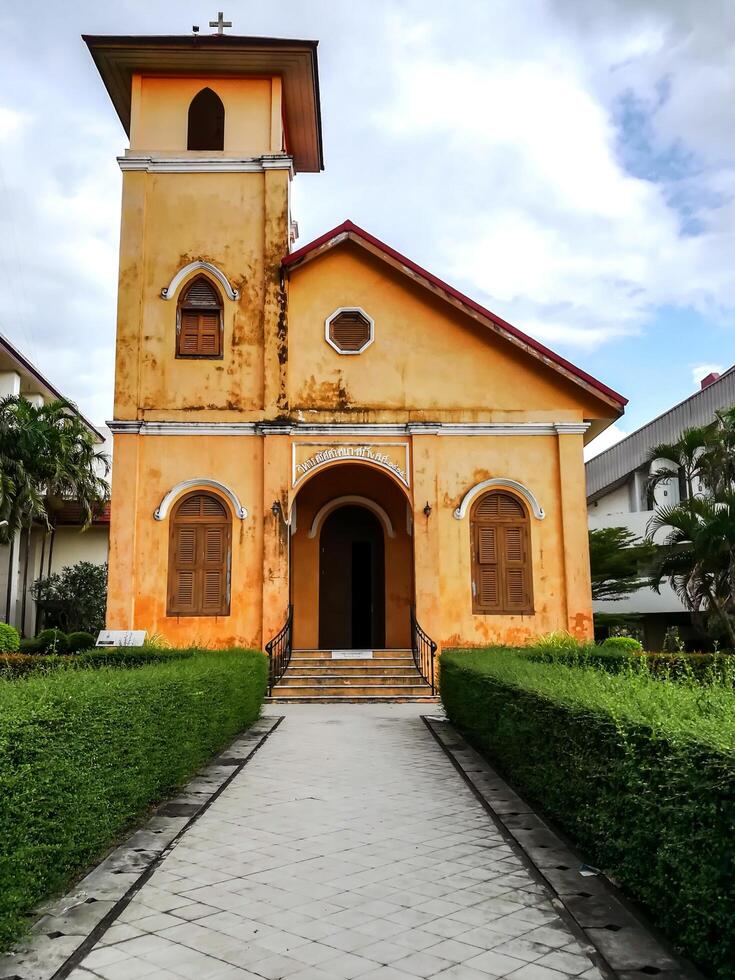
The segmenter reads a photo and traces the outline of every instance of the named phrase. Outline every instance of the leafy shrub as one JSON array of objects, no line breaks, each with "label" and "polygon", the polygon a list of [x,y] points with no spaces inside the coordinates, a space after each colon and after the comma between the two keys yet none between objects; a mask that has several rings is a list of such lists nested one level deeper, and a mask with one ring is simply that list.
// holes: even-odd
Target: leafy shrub
[{"label": "leafy shrub", "polygon": [[680,653],[684,651],[685,645],[678,626],[671,626],[666,628],[663,644],[663,651],[673,653]]},{"label": "leafy shrub", "polygon": [[42,647],[37,637],[35,638],[29,638],[21,639],[19,645],[19,650],[21,653],[30,654],[42,653]]},{"label": "leafy shrub", "polygon": [[64,567],[60,573],[55,573],[44,579],[37,579],[32,588],[32,594],[42,615],[44,624],[49,627],[56,627],[67,632],[86,631],[96,634],[105,626],[107,584],[107,564],[99,565],[83,561],[71,566]]},{"label": "leafy shrub", "polygon": [[452,722],[524,792],[537,801],[582,847],[591,860],[646,905],[655,920],[711,975],[727,980],[735,977],[735,788],[735,689],[731,681],[701,687],[660,682],[643,670],[616,674],[531,661],[510,651],[446,651],[442,657],[440,679],[442,700]]},{"label": "leafy shrub", "polygon": [[92,634],[84,631],[77,631],[69,634],[67,638],[67,649],[69,653],[76,653],[83,650],[88,650],[94,648],[96,639]]},{"label": "leafy shrub", "polygon": [[57,654],[66,653],[68,646],[68,641],[66,635],[60,630],[56,628],[50,628],[40,632],[36,638],[38,652],[49,654]]},{"label": "leafy shrub", "polygon": [[5,623],[0,622],[0,653],[19,651],[20,637],[18,631],[13,627]]},{"label": "leafy shrub", "polygon": [[540,636],[536,638],[532,645],[533,648],[550,654],[557,652],[568,652],[577,651],[582,647],[582,643],[573,635],[565,630],[558,630]]},{"label": "leafy shrub", "polygon": [[635,663],[632,655],[628,653],[591,646],[577,651],[550,653],[546,651],[531,649],[526,653],[526,657],[533,662],[548,663],[556,663],[567,666],[593,669],[598,668],[612,673],[616,673],[631,668]]},{"label": "leafy shrub", "polygon": [[605,650],[609,650],[632,653],[639,653],[643,651],[643,645],[639,640],[629,636],[611,636],[604,640],[602,646]]},{"label": "leafy shrub", "polygon": [[20,681],[0,683],[0,881],[0,947],[10,946],[27,923],[27,915],[45,897],[64,888],[154,803],[169,796],[196,770],[258,716],[266,686],[267,666],[265,655],[254,651],[235,650],[201,653],[192,652],[134,670],[74,669],[35,673]]}]

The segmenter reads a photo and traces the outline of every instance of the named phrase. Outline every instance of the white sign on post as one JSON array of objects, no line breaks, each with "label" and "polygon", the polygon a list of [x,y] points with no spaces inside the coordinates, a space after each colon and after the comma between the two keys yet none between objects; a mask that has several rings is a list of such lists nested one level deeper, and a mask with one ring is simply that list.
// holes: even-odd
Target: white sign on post
[{"label": "white sign on post", "polygon": [[102,630],[99,634],[96,643],[96,647],[138,647],[143,646],[147,633],[145,630]]}]

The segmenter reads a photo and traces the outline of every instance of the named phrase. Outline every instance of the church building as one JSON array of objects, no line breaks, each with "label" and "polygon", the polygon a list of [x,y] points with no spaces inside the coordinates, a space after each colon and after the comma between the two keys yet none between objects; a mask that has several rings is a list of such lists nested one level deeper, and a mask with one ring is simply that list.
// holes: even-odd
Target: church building
[{"label": "church building", "polygon": [[426,635],[441,647],[523,643],[549,630],[566,629],[583,639],[592,636],[583,445],[621,415],[626,399],[349,220],[296,249],[289,203],[291,180],[323,169],[316,42],[226,35],[142,37],[86,36],[86,42],[130,142],[119,161],[123,176],[116,367],[108,619],[110,629],[144,629],[179,645],[264,647],[287,622],[293,651],[408,650]]}]

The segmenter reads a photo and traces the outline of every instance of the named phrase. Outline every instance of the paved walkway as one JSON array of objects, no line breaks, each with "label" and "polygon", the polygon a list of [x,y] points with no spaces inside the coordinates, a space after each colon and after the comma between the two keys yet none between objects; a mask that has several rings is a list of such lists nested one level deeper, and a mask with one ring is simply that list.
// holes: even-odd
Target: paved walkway
[{"label": "paved walkway", "polygon": [[269,710],[286,718],[240,774],[183,837],[71,977],[75,980],[250,978],[314,980],[413,980],[417,977],[468,980],[508,977],[518,980],[600,979],[599,973],[420,720],[428,705],[277,706]]}]

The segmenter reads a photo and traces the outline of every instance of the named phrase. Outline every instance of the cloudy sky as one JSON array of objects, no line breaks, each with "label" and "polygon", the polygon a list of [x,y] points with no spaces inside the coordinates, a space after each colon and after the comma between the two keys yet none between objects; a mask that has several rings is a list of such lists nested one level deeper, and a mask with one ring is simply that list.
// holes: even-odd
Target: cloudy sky
[{"label": "cloudy sky", "polygon": [[[236,33],[319,38],[326,171],[295,180],[293,206],[304,243],[348,217],[630,397],[629,411],[610,437],[631,430],[696,389],[700,376],[735,363],[735,4],[724,0],[406,0],[237,0],[224,9]],[[125,147],[124,134],[79,34],[84,33],[186,33],[217,15],[199,0],[72,0],[66,2],[3,2],[0,47],[0,329],[96,422],[111,417],[116,276],[121,175],[114,159]]]}]

